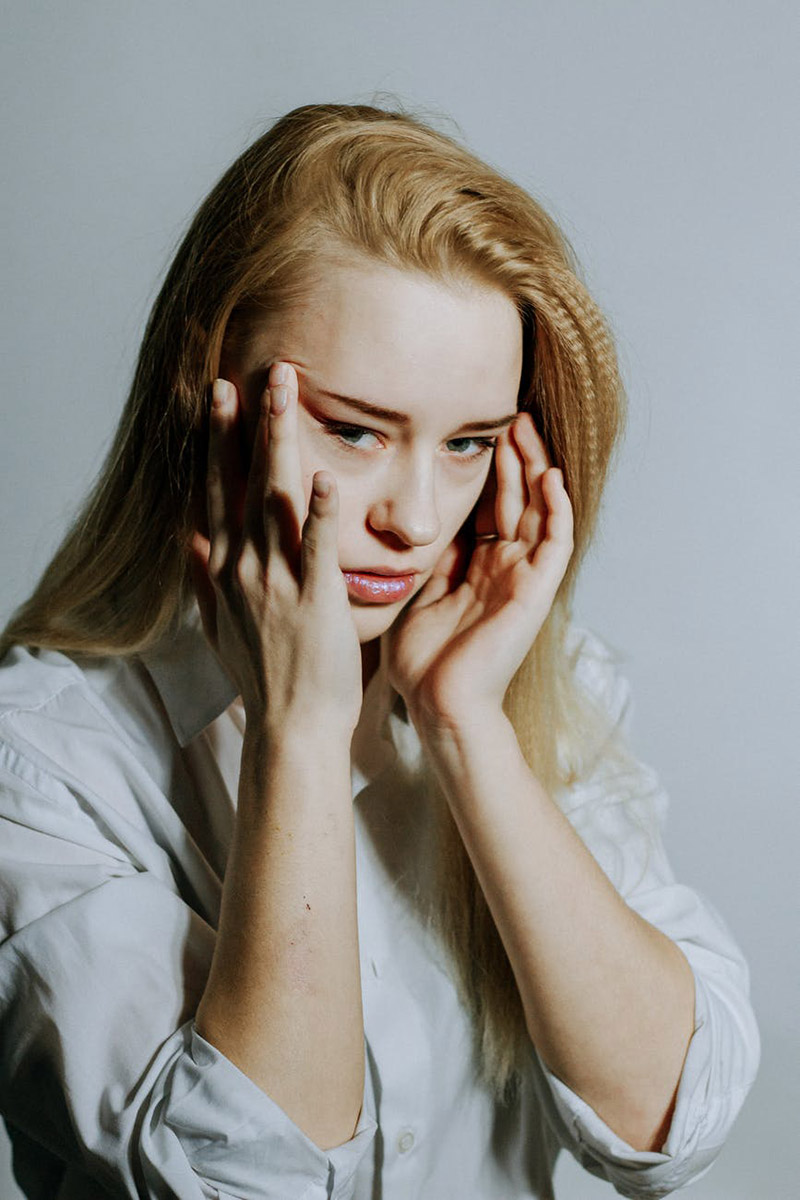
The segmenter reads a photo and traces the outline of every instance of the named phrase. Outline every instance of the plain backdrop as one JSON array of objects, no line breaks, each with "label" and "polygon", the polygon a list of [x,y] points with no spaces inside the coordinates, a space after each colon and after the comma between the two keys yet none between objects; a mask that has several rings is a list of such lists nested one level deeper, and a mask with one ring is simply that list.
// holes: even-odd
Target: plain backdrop
[{"label": "plain backdrop", "polygon": [[[796,0],[566,0],[466,0],[219,2],[29,0],[1,5],[0,58],[3,263],[0,618],[28,592],[97,469],[121,409],[148,307],[190,214],[223,169],[266,126],[295,105],[316,101],[371,102],[385,92],[457,136],[540,199],[567,232],[617,338],[631,409],[628,435],[606,499],[600,532],[583,580],[576,615],[624,653],[636,700],[635,747],[658,771],[672,799],[667,839],[676,872],[720,909],[749,957],[764,1047],[761,1076],[715,1168],[690,1190],[696,1200],[791,1200],[799,1195],[793,1165],[798,1113],[798,842],[800,838],[798,771],[798,355],[798,11]],[[612,1194],[563,1156],[557,1174],[558,1197],[581,1200]],[[19,1194],[2,1166],[1,1200]]]}]

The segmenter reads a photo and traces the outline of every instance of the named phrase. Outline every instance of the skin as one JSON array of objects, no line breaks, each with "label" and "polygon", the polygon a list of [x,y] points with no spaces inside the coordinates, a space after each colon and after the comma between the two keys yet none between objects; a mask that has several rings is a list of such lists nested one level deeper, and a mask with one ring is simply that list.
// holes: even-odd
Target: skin
[{"label": "skin", "polygon": [[[216,386],[210,438],[208,528],[194,538],[195,580],[207,635],[241,690],[247,717],[237,820],[211,977],[197,1014],[199,1029],[269,1092],[321,1146],[351,1137],[363,1088],[363,1044],[349,763],[346,753],[379,647],[439,778],[514,969],[532,1039],[547,1065],[636,1149],[659,1149],[668,1131],[676,1088],[693,1025],[693,978],[678,947],[628,908],[527,766],[501,705],[505,692],[552,606],[572,552],[572,511],[560,472],[552,467],[528,413],[515,414],[523,351],[516,307],[502,292],[473,284],[456,287],[365,260],[323,264],[311,294],[300,307],[254,326]],[[380,565],[419,570],[412,596],[394,604],[368,605],[349,599],[341,571]],[[406,424],[365,417],[322,391],[363,399],[406,414]],[[478,436],[497,436],[494,452],[478,455],[464,424],[512,417],[514,421]],[[474,512],[476,531],[498,534],[494,541],[474,543],[464,522]],[[346,438],[325,423],[360,425]]]},{"label": "skin", "polygon": [[[481,494],[491,469],[492,453],[467,440],[447,442],[467,422],[500,419],[515,414],[522,360],[521,325],[514,305],[503,293],[465,283],[458,293],[421,274],[411,275],[365,260],[325,266],[311,296],[301,307],[258,324],[236,361],[223,361],[221,369],[237,388],[250,429],[258,412],[270,362],[283,361],[291,367],[289,389],[297,388],[297,438],[304,505],[308,508],[314,472],[321,469],[334,475],[339,504],[338,543],[340,565],[344,570],[381,564],[419,571],[413,595],[418,593]],[[388,630],[409,598],[390,605],[352,604],[352,615],[362,646]],[[373,418],[322,394],[322,390],[363,399],[409,415],[409,427]],[[370,433],[338,435],[324,426],[325,419],[362,427]],[[498,427],[477,436],[492,437],[509,430]]]}]

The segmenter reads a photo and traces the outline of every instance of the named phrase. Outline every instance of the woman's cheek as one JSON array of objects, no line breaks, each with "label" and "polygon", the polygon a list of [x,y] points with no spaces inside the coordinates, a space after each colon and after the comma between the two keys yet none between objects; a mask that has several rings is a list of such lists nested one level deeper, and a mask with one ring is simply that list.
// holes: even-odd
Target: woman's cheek
[{"label": "woman's cheek", "polygon": [[336,479],[338,487],[338,473],[332,469],[332,465],[313,429],[309,427],[310,418],[300,408],[298,424],[298,445],[304,494],[307,512],[310,501],[314,474],[320,470],[331,471]]},{"label": "woman's cheek", "polygon": [[494,484],[492,478],[494,471],[493,465],[491,462],[488,467],[481,470],[478,477],[467,491],[465,496],[460,497],[463,515],[461,525],[477,505],[488,488]]},{"label": "woman's cheek", "polygon": [[314,474],[323,470],[332,475],[335,481],[339,503],[339,523],[340,529],[345,521],[352,503],[353,481],[346,466],[342,466],[341,457],[320,448],[317,439],[312,439],[310,444],[304,444],[301,434],[300,456],[301,460],[301,473],[307,513],[310,504]]}]

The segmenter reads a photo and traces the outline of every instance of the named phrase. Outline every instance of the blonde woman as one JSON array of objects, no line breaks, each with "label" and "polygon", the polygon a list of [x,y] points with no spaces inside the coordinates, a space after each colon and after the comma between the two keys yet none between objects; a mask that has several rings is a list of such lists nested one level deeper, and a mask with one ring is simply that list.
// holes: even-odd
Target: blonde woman
[{"label": "blonde woman", "polygon": [[551,1196],[554,1161],[563,1146],[626,1196],[663,1196],[703,1172],[721,1147],[755,1073],[759,1051],[743,958],[714,911],[672,876],[659,834],[665,801],[656,779],[625,745],[628,690],[609,647],[571,621],[570,603],[624,415],[613,345],[556,226],[526,192],[411,115],[364,106],[308,105],[287,114],[236,161],[202,205],[179,250],[152,312],[120,430],[93,494],[35,590],[5,629],[0,684],[2,1102],[21,1186],[30,1197],[201,1197],[474,1200]]}]

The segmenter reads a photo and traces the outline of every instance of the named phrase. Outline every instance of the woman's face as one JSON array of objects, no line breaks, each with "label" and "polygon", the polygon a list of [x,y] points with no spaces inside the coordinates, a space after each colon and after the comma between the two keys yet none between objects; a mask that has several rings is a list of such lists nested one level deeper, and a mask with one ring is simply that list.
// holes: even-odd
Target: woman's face
[{"label": "woman's face", "polygon": [[[515,416],[522,363],[522,324],[513,302],[499,291],[470,284],[457,291],[420,273],[407,273],[365,258],[342,265],[325,264],[308,299],[290,311],[269,317],[250,330],[244,346],[221,363],[221,373],[238,387],[251,435],[270,366],[275,360],[288,361],[297,372],[299,388],[298,445],[307,510],[314,472],[323,468],[335,476],[339,495],[339,566],[345,572],[416,573],[411,593],[391,603],[362,600],[350,593],[351,609],[362,644],[382,634],[431,575],[433,568],[476,504],[492,469],[491,445]],[[386,410],[385,416],[363,411],[365,404]]]}]

